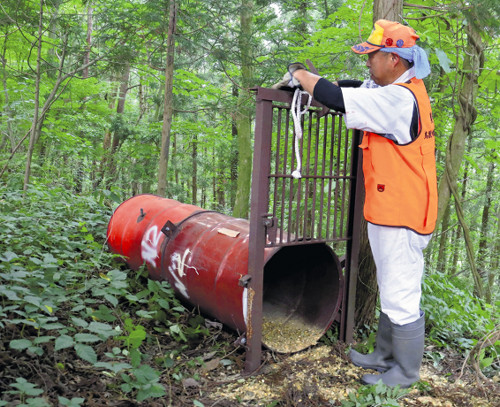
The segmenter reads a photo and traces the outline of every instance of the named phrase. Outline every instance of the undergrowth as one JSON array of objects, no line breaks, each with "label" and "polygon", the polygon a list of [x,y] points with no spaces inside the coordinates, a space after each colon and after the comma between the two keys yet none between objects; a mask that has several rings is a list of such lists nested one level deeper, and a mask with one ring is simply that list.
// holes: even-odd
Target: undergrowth
[{"label": "undergrowth", "polygon": [[[497,305],[491,305],[473,296],[471,292],[461,287],[460,281],[442,273],[435,272],[426,276],[423,283],[422,308],[426,314],[426,321],[427,341],[433,345],[426,355],[437,366],[444,357],[442,350],[454,349],[465,355],[470,355],[477,363],[482,373],[487,376],[492,377],[500,371],[500,341],[498,340],[500,328],[500,324]],[[498,339],[491,341],[483,340],[490,337]]]},{"label": "undergrowth", "polygon": [[[105,245],[106,228],[112,212],[100,196],[76,196],[59,188],[44,190],[32,188],[26,193],[0,190],[0,351],[7,368],[0,371],[0,406],[14,402],[20,405],[80,405],[85,402],[85,397],[70,397],[63,391],[49,393],[42,388],[34,372],[29,372],[29,365],[39,366],[42,371],[50,364],[63,377],[73,375],[76,370],[87,369],[106,379],[106,386],[114,392],[140,401],[166,395],[165,386],[159,382],[160,375],[166,372],[179,380],[183,378],[190,365],[182,366],[181,352],[203,340],[208,334],[203,318],[189,312],[176,298],[172,289],[167,283],[149,280],[145,270],[130,271],[108,251]],[[152,354],[150,349],[156,345],[159,351]]]}]

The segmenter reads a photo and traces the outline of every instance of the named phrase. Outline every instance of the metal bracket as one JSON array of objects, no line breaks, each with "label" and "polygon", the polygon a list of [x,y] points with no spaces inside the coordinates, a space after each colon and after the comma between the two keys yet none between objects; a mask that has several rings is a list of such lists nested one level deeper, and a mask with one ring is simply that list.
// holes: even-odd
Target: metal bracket
[{"label": "metal bracket", "polygon": [[168,239],[174,234],[177,228],[178,227],[174,224],[169,220],[168,220],[162,228],[161,231],[162,232],[165,234]]},{"label": "metal bracket", "polygon": [[238,284],[240,287],[244,287],[244,288],[248,287],[248,285],[252,277],[249,275],[244,275],[239,279]]},{"label": "metal bracket", "polygon": [[262,216],[262,220],[263,224],[266,229],[266,231],[267,237],[270,242],[274,242],[276,241],[277,231],[277,226],[276,226],[278,222],[277,218],[272,213],[268,213]]},{"label": "metal bracket", "polygon": [[137,223],[141,222],[144,218],[146,215],[146,214],[143,209],[144,208],[140,208],[140,214],[137,219]]}]

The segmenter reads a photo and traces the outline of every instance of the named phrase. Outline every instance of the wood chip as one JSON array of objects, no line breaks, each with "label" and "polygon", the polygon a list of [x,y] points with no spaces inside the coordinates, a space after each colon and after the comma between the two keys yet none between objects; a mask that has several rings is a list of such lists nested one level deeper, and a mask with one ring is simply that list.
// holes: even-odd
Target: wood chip
[{"label": "wood chip", "polygon": [[264,345],[270,349],[280,353],[292,353],[300,351],[316,344],[323,334],[323,329],[306,323],[297,317],[273,316],[264,315],[263,320],[262,334]]}]

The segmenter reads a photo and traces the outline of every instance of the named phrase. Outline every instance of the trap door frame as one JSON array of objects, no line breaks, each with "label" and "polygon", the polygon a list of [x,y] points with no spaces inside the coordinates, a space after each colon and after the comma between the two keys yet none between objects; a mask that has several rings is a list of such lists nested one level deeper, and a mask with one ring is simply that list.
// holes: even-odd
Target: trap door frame
[{"label": "trap door frame", "polygon": [[[293,122],[290,109],[294,92],[256,87],[256,111],[250,218],[248,274],[240,283],[247,291],[247,320],[245,374],[256,373],[261,365],[262,339],[264,252],[265,248],[321,243],[334,244],[343,242],[345,251],[341,258],[344,285],[339,313],[335,318],[340,324],[339,340],[352,343],[353,334],[355,299],[364,188],[362,174],[362,156],[359,147],[362,132],[355,130],[346,130],[342,114],[333,111],[313,100],[309,110],[307,124],[303,116],[301,127],[304,134],[299,147],[303,158],[302,178],[294,180],[291,174],[297,164],[294,158],[294,137]],[[319,130],[324,132],[323,139],[336,138],[340,141],[336,152],[344,155],[343,160],[335,161],[350,167],[324,173],[325,159],[318,156],[317,146],[312,148],[310,142],[314,132],[318,136]],[[286,199],[288,205],[295,205],[297,211],[305,205],[314,226],[308,228],[305,221],[296,223],[298,234],[284,233],[283,223],[290,225],[296,221],[283,220],[283,207],[277,215],[277,201]],[[319,181],[322,187],[320,193],[322,200],[316,200],[317,189],[306,190],[309,180],[314,184]],[[273,130],[279,137],[283,131],[284,139],[282,144],[276,141],[279,152],[273,151]],[[290,185],[288,195],[282,190],[278,197],[276,192],[278,183]],[[321,130],[319,122],[329,118],[332,124],[331,134],[327,134],[328,124],[324,124]],[[278,161],[288,168],[286,172],[277,173]],[[314,227],[315,222],[321,222],[327,217],[326,230],[320,226]],[[335,209],[335,203],[340,201],[345,198],[340,211]],[[301,196],[299,185],[305,186],[305,198]],[[329,159],[333,161],[335,152],[332,147]],[[328,230],[329,221],[337,225]],[[329,202],[326,209],[322,206],[325,199]],[[317,173],[318,166],[323,166],[321,173]],[[312,200],[311,208],[307,209],[307,204]],[[335,200],[332,208],[330,200]],[[317,212],[319,220],[314,220]]]}]

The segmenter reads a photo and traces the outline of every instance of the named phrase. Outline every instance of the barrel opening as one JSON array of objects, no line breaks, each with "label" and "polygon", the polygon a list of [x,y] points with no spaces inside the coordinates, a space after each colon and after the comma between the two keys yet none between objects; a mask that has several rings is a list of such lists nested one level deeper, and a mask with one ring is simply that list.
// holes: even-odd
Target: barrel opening
[{"label": "barrel opening", "polygon": [[307,244],[309,245],[289,246],[279,249],[267,262],[264,270],[263,303],[263,344],[272,350],[283,353],[289,353],[302,350],[316,343],[331,324],[339,310],[342,291],[341,268],[339,260],[331,248],[324,244]]}]

